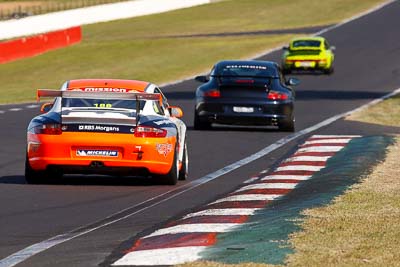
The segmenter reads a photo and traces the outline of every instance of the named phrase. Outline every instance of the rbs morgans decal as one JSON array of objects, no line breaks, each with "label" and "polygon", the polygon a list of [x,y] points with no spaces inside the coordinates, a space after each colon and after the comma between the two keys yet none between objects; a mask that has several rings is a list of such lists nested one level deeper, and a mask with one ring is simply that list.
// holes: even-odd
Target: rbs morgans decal
[{"label": "rbs morgans decal", "polygon": [[120,131],[119,127],[113,126],[94,125],[79,125],[78,128],[79,131],[89,131],[106,132],[118,132]]},{"label": "rbs morgans decal", "polygon": [[89,157],[93,156],[106,157],[117,157],[118,155],[118,151],[112,150],[87,150],[79,149],[76,151],[76,155],[78,156]]}]

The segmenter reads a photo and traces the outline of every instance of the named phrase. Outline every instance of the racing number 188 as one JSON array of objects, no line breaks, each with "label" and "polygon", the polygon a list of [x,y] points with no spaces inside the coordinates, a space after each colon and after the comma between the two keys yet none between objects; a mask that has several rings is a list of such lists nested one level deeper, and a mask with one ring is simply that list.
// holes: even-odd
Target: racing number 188
[{"label": "racing number 188", "polygon": [[105,103],[95,103],[94,106],[98,108],[112,108],[112,104],[108,103],[107,104]]}]

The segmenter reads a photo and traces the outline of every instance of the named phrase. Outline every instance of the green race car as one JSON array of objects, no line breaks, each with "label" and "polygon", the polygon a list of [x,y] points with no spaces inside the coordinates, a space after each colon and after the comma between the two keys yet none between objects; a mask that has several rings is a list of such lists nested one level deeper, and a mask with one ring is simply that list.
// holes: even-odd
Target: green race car
[{"label": "green race car", "polygon": [[308,37],[296,38],[291,41],[288,47],[283,47],[284,52],[282,58],[282,66],[284,74],[290,73],[294,70],[310,70],[312,71],[317,70],[322,71],[327,74],[333,73],[334,69],[333,65],[334,59],[334,55],[333,50],[335,50],[335,46],[330,46],[326,39],[322,37],[316,36],[318,37]]}]

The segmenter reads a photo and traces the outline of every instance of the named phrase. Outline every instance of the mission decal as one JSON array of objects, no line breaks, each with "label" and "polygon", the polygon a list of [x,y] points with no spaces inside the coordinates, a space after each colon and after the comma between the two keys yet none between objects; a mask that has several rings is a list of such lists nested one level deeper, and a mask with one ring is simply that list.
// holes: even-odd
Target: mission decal
[{"label": "mission decal", "polygon": [[201,260],[202,252],[217,243],[219,233],[232,232],[236,228],[245,224],[251,216],[274,201],[283,197],[294,189],[302,182],[309,179],[326,166],[327,160],[344,148],[352,139],[362,137],[353,135],[315,135],[306,140],[293,155],[282,162],[272,173],[266,175],[264,171],[258,175],[247,180],[242,187],[228,195],[211,203],[157,230],[150,234],[139,239],[126,251],[124,256],[113,263],[114,266],[172,265]]}]

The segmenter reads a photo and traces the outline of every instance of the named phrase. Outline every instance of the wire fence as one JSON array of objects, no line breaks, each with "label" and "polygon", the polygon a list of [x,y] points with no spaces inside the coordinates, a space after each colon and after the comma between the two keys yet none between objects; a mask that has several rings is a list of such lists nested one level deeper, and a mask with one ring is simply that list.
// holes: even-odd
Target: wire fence
[{"label": "wire fence", "polygon": [[24,5],[15,4],[12,8],[2,8],[0,4],[0,20],[18,19],[29,16],[37,15],[54,12],[85,7],[118,2],[123,2],[128,0],[74,0],[70,1],[62,1],[43,3],[39,5],[35,4],[29,5],[24,4]]}]

